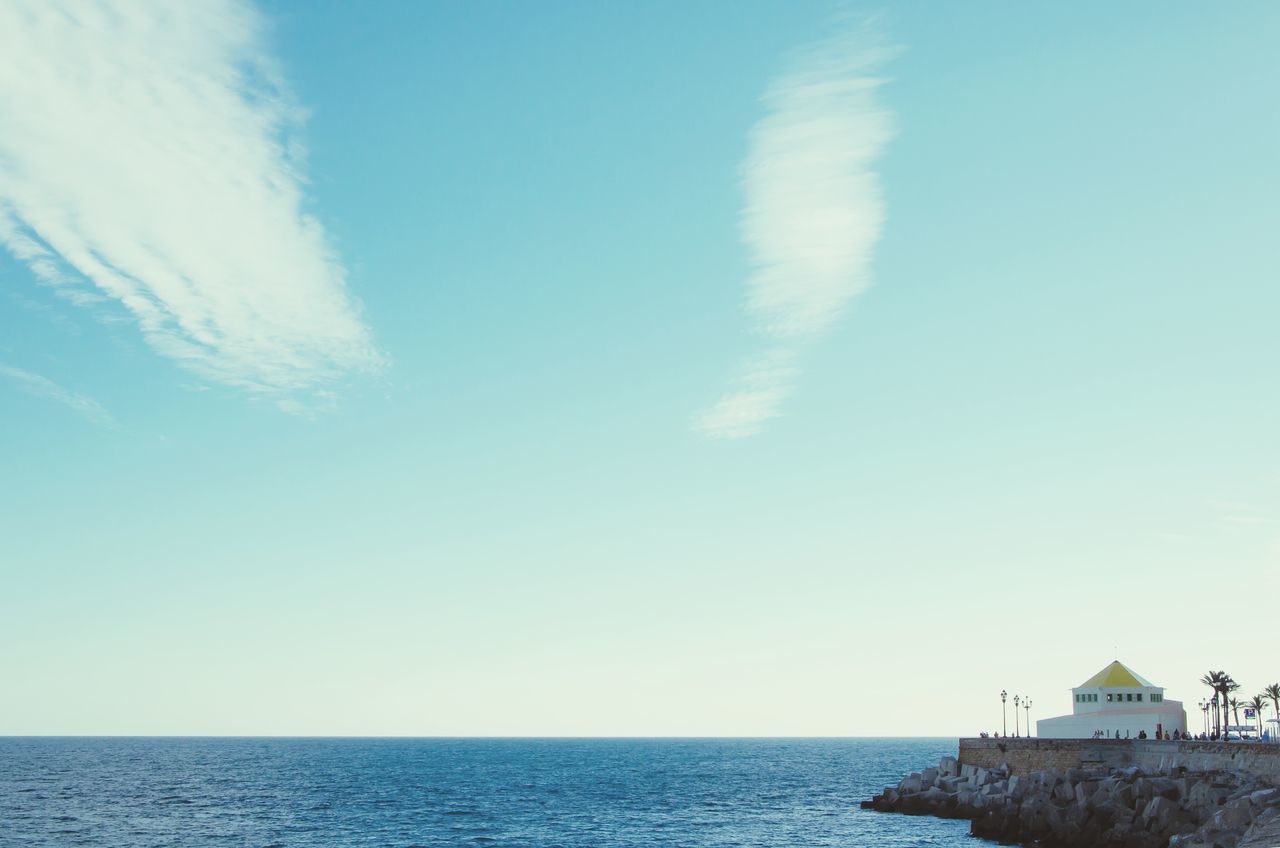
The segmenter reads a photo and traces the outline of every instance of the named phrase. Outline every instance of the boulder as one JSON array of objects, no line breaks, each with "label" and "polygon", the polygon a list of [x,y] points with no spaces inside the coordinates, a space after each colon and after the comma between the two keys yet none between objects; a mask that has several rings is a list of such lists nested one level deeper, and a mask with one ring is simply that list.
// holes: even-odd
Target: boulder
[{"label": "boulder", "polygon": [[1121,783],[1116,786],[1112,793],[1112,798],[1116,803],[1132,809],[1136,802],[1136,795],[1132,784],[1128,783]]},{"label": "boulder", "polygon": [[1207,780],[1201,780],[1193,784],[1187,795],[1188,800],[1191,805],[1201,807],[1210,807],[1222,804],[1229,794],[1228,787],[1217,785]]},{"label": "boulder", "polygon": [[1280,788],[1268,788],[1254,791],[1248,795],[1250,802],[1258,806],[1265,806],[1280,800]]},{"label": "boulder", "polygon": [[923,792],[921,797],[925,800],[931,802],[936,803],[955,798],[955,794],[947,792],[937,787],[930,787]]},{"label": "boulder", "polygon": [[1220,828],[1231,830],[1238,829],[1242,831],[1252,823],[1254,816],[1253,806],[1247,798],[1239,798],[1228,802],[1213,814],[1213,824]]},{"label": "boulder", "polygon": [[1145,806],[1141,814],[1141,818],[1144,828],[1156,832],[1164,832],[1174,820],[1175,815],[1181,811],[1176,803],[1169,799],[1161,796],[1156,796]]},{"label": "boulder", "polygon": [[1085,780],[1076,783],[1074,787],[1074,798],[1077,805],[1083,808],[1087,808],[1090,804],[1090,800],[1093,794],[1097,791],[1098,783],[1094,781]]}]

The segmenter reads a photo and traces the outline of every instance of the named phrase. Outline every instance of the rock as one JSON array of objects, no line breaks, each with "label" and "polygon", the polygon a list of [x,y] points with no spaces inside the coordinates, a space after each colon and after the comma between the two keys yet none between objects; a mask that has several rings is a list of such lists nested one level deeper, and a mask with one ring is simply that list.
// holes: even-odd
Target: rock
[{"label": "rock", "polygon": [[1081,807],[1086,808],[1090,805],[1091,798],[1098,788],[1098,783],[1094,781],[1083,780],[1075,784],[1074,789],[1074,795],[1075,803]]},{"label": "rock", "polygon": [[1253,807],[1247,798],[1238,798],[1227,803],[1213,814],[1213,824],[1218,827],[1231,830],[1247,828],[1253,821]]},{"label": "rock", "polygon": [[1249,794],[1249,800],[1254,804],[1258,806],[1265,806],[1276,801],[1280,801],[1280,788],[1270,788],[1257,790]]},{"label": "rock", "polygon": [[1225,786],[1218,786],[1206,780],[1201,780],[1192,785],[1187,796],[1190,805],[1205,807],[1217,806],[1223,803],[1229,793]]},{"label": "rock", "polygon": [[1128,783],[1122,783],[1116,786],[1112,794],[1112,799],[1117,803],[1129,808],[1134,808],[1136,801],[1136,795],[1132,784]]},{"label": "rock", "polygon": [[889,787],[861,806],[878,811],[972,819],[971,834],[984,838],[1054,848],[1235,848],[1244,835],[1252,841],[1237,848],[1273,848],[1280,845],[1280,790],[1241,770],[1189,771],[1170,754],[1168,762],[1173,774],[1145,773],[1137,766],[1115,771],[1095,768],[1045,769],[1014,775],[1003,765],[992,768],[958,764],[954,758],[942,758],[937,769],[928,768],[904,778],[897,787]]},{"label": "rock", "polygon": [[1141,819],[1144,827],[1148,830],[1159,832],[1166,830],[1173,821],[1175,816],[1180,810],[1176,803],[1169,799],[1161,796],[1156,796],[1146,805],[1141,814]]}]

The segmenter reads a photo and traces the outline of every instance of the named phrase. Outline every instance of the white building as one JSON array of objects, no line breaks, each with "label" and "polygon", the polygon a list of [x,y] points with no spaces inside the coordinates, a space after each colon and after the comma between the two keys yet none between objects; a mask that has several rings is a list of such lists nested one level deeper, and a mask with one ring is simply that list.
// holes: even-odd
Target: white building
[{"label": "white building", "polygon": [[1049,738],[1092,738],[1097,735],[1109,738],[1136,738],[1142,730],[1151,739],[1158,732],[1172,734],[1176,729],[1181,736],[1187,732],[1187,719],[1181,701],[1165,700],[1163,687],[1156,686],[1117,660],[1073,690],[1073,709],[1072,714],[1037,720],[1037,736]]}]

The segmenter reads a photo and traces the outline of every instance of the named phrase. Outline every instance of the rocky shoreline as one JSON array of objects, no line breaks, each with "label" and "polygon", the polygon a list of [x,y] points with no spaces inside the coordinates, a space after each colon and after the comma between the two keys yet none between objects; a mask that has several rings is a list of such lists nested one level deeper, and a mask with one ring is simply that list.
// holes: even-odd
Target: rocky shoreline
[{"label": "rocky shoreline", "polygon": [[865,808],[886,812],[971,820],[971,834],[994,841],[1059,848],[1244,848],[1279,845],[1275,838],[1280,822],[1280,789],[1244,771],[1226,769],[1193,771],[1179,765],[1148,772],[1135,765],[1116,770],[1108,767],[1047,769],[1012,775],[1007,764],[992,768],[959,764],[955,757],[944,757],[938,765],[913,774],[861,805]]}]

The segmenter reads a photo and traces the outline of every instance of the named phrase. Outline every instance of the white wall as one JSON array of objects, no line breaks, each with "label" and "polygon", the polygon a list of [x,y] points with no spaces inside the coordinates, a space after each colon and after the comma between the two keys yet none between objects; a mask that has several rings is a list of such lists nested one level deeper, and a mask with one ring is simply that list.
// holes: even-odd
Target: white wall
[{"label": "white wall", "polygon": [[1166,701],[1155,705],[1146,705],[1141,709],[1125,704],[1123,709],[1103,710],[1084,714],[1061,716],[1037,721],[1037,736],[1045,738],[1091,738],[1096,730],[1108,731],[1114,737],[1118,729],[1121,739],[1128,732],[1130,738],[1136,738],[1140,731],[1145,731],[1149,737],[1154,737],[1157,724],[1162,725],[1161,730],[1171,733],[1176,729],[1182,734],[1187,730],[1186,715],[1179,701]]}]

